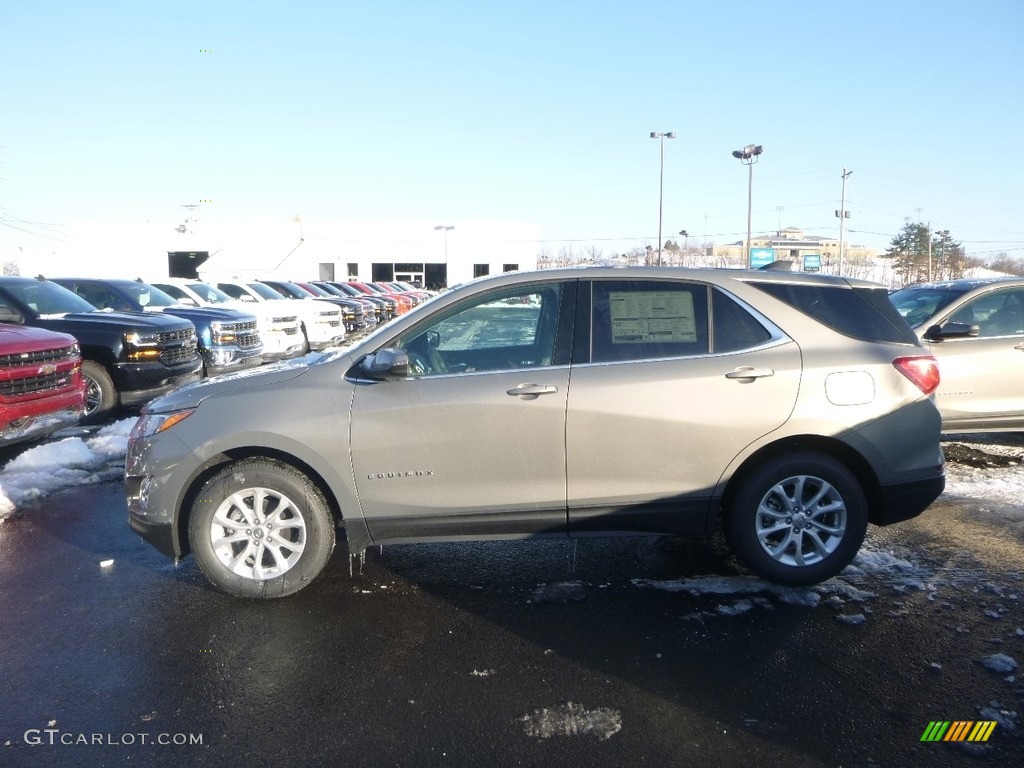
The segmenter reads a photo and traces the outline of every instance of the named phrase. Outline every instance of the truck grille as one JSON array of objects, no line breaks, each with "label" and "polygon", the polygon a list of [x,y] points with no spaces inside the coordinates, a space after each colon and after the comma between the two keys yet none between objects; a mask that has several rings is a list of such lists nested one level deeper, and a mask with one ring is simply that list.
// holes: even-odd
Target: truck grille
[{"label": "truck grille", "polygon": [[68,347],[16,354],[0,355],[0,368],[8,368],[37,365],[47,363],[57,363],[75,358],[74,347]]},{"label": "truck grille", "polygon": [[255,321],[248,322],[228,323],[222,326],[224,332],[234,334],[237,346],[243,349],[248,349],[256,347],[261,343],[257,329],[257,325]]},{"label": "truck grille", "polygon": [[39,393],[67,388],[71,382],[71,371],[63,371],[4,381],[0,381],[0,395],[7,398],[16,398]]},{"label": "truck grille", "polygon": [[160,350],[160,361],[165,365],[170,366],[193,360],[197,357],[197,343],[194,330],[190,328],[171,332],[163,332],[158,335],[158,342]]}]

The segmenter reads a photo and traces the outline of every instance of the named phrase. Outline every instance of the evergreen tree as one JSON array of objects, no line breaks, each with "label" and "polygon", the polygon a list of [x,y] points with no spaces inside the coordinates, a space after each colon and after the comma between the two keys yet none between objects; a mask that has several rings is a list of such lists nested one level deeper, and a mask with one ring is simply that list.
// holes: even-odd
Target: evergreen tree
[{"label": "evergreen tree", "polygon": [[892,240],[889,248],[882,257],[893,259],[893,271],[898,274],[902,285],[927,281],[929,274],[929,242],[931,238],[930,228],[924,223],[907,221],[900,232]]}]

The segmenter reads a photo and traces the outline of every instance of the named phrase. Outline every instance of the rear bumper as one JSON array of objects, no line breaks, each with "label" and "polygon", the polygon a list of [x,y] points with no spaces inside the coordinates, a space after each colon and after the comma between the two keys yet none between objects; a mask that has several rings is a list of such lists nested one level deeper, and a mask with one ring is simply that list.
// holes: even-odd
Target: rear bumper
[{"label": "rear bumper", "polygon": [[871,510],[869,517],[871,523],[882,526],[904,521],[920,515],[943,492],[945,484],[945,475],[939,472],[938,477],[882,486],[881,491],[881,505]]}]

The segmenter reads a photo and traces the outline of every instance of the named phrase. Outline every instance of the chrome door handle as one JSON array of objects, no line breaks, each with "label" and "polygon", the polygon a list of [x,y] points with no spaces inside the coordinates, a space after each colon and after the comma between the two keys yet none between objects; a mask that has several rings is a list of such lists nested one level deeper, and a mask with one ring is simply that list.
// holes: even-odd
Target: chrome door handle
[{"label": "chrome door handle", "polygon": [[770,369],[759,369],[751,367],[741,367],[729,372],[724,375],[729,379],[753,379],[774,376],[774,370]]},{"label": "chrome door handle", "polygon": [[511,396],[536,396],[544,394],[557,393],[557,387],[544,385],[530,384],[524,384],[507,390],[507,394]]}]

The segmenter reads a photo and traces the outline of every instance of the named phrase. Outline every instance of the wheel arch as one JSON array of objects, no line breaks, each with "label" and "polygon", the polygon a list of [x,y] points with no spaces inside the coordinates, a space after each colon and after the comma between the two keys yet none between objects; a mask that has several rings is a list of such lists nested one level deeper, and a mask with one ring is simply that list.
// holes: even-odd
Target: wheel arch
[{"label": "wheel arch", "polygon": [[797,435],[787,437],[763,446],[745,459],[727,481],[716,509],[715,523],[720,526],[723,515],[730,506],[735,495],[750,475],[765,461],[783,454],[801,451],[814,451],[830,457],[844,465],[857,479],[863,491],[869,512],[869,522],[874,522],[872,511],[882,507],[883,497],[880,481],[868,462],[858,451],[838,439],[815,435]]},{"label": "wheel arch", "polygon": [[250,446],[236,448],[214,455],[196,469],[184,486],[177,505],[178,512],[174,526],[175,548],[179,560],[189,554],[191,550],[188,533],[189,520],[194,503],[200,491],[209,479],[226,466],[244,460],[256,458],[276,461],[291,467],[304,474],[318,489],[327,503],[334,521],[336,530],[345,530],[345,519],[339,501],[324,478],[312,466],[291,454],[264,446]]}]

